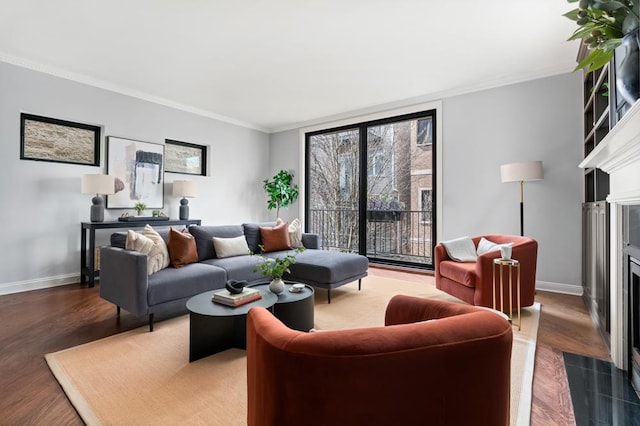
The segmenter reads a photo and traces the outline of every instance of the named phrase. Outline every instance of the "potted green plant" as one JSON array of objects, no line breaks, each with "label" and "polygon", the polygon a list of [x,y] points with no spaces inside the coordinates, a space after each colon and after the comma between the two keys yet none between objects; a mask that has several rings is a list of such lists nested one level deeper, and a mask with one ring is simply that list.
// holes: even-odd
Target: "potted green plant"
[{"label": "potted green plant", "polygon": [[[282,280],[283,274],[290,271],[289,266],[295,263],[297,254],[302,252],[306,249],[303,247],[298,247],[292,252],[288,252],[282,259],[279,255],[274,259],[260,256],[259,262],[253,270],[254,273],[259,271],[263,276],[271,279],[269,286],[270,291],[276,294],[280,294],[285,288],[284,283]],[[264,247],[260,245],[260,250],[264,252]],[[258,254],[250,252],[250,255],[255,256]]]},{"label": "potted green plant", "polygon": [[141,216],[144,211],[147,207],[145,203],[141,202],[139,202],[134,205],[134,209],[137,213],[138,216]]},{"label": "potted green plant", "polygon": [[622,44],[625,36],[635,33],[637,39],[637,31],[640,25],[640,13],[639,2],[635,0],[568,0],[569,3],[579,2],[578,7],[562,15],[576,22],[578,27],[568,40],[583,40],[590,50],[587,56],[578,63],[575,70],[586,68],[588,72],[596,70],[610,62],[613,57],[615,49]]},{"label": "potted green plant", "polygon": [[268,209],[271,210],[277,208],[276,217],[279,217],[279,209],[282,207],[287,207],[297,200],[298,196],[298,185],[291,184],[294,176],[292,172],[282,170],[273,176],[272,180],[267,179],[263,181],[263,187],[268,197]]}]

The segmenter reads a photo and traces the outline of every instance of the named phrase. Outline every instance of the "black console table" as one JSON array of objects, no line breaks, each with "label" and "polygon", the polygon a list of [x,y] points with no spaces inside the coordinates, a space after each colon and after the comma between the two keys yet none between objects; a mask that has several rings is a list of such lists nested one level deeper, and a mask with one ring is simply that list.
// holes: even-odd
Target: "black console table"
[{"label": "black console table", "polygon": [[[80,270],[81,274],[81,284],[88,283],[90,288],[95,286],[95,278],[99,275],[99,271],[95,271],[95,231],[102,229],[125,229],[144,228],[147,223],[151,224],[156,227],[161,227],[181,225],[189,226],[190,225],[201,225],[201,219],[192,219],[188,220],[166,220],[149,222],[141,221],[116,221],[94,222],[81,222],[81,266]],[[87,248],[87,231],[89,235]]]}]

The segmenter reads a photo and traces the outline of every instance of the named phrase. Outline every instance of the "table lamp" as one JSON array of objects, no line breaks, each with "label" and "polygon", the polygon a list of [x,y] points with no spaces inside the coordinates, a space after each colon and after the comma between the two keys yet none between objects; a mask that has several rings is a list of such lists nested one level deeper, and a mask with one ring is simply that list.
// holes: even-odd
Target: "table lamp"
[{"label": "table lamp", "polygon": [[197,191],[195,182],[191,181],[184,181],[181,180],[173,182],[173,196],[183,197],[180,202],[179,217],[180,220],[188,220],[189,216],[189,209],[188,202],[187,198],[192,198],[196,197]]},{"label": "table lamp", "polygon": [[115,193],[115,179],[113,176],[98,174],[87,174],[82,176],[81,187],[81,192],[85,194],[96,194],[92,199],[92,203],[90,214],[90,218],[91,222],[100,222],[104,221],[104,201],[100,194],[107,195]]},{"label": "table lamp", "polygon": [[514,182],[519,182],[520,188],[520,235],[524,236],[523,224],[524,218],[523,185],[524,181],[543,180],[543,174],[542,161],[531,161],[527,162],[512,163],[501,165],[501,183]]}]

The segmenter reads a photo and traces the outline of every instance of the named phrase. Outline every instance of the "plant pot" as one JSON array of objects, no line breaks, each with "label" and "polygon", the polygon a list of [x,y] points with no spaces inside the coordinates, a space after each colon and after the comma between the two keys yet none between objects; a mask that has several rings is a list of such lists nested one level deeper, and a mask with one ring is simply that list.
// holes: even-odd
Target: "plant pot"
[{"label": "plant pot", "polygon": [[631,105],[635,103],[640,97],[640,42],[639,31],[637,30],[628,34],[623,38],[623,42],[617,50],[616,54],[620,53],[622,57],[621,61],[616,66],[616,88],[621,97]]},{"label": "plant pot", "polygon": [[276,278],[271,281],[269,285],[269,289],[272,293],[277,294],[278,294],[282,293],[285,289],[285,285],[282,279],[280,278]]}]

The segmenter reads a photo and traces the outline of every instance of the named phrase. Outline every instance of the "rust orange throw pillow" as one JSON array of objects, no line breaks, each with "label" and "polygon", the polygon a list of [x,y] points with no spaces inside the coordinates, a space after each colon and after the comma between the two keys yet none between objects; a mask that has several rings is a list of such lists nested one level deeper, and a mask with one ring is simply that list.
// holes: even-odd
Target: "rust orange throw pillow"
[{"label": "rust orange throw pillow", "polygon": [[284,222],[273,227],[260,227],[260,231],[262,243],[265,252],[270,252],[291,249],[287,222]]},{"label": "rust orange throw pillow", "polygon": [[171,265],[175,268],[179,268],[191,263],[197,262],[198,258],[195,239],[189,232],[179,232],[172,228],[170,228],[169,236],[167,245],[171,261]]}]

